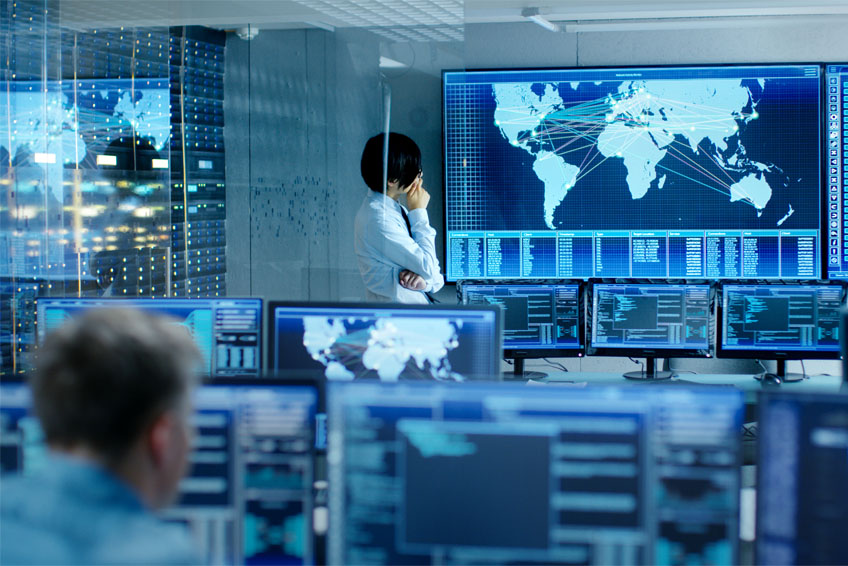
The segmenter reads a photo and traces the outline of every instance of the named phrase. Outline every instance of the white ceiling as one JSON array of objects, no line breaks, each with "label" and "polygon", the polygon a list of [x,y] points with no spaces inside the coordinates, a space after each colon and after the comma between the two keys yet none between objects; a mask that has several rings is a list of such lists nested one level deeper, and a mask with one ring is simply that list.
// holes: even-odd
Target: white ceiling
[{"label": "white ceiling", "polygon": [[[352,27],[369,29],[395,41],[439,41],[462,40],[462,24],[528,21],[522,15],[522,9],[534,7],[547,19],[561,24],[565,31],[603,31],[627,25],[642,26],[661,25],[681,28],[750,25],[766,23],[791,24],[802,20],[831,22],[835,18],[848,20],[848,0],[752,0],[722,1],[695,0],[574,0],[539,3],[533,0],[207,0],[59,0],[62,25],[78,29],[180,25],[202,25],[223,29],[234,29],[249,26],[259,29],[279,29],[315,27],[331,30]],[[612,22],[618,27],[608,28]]]}]

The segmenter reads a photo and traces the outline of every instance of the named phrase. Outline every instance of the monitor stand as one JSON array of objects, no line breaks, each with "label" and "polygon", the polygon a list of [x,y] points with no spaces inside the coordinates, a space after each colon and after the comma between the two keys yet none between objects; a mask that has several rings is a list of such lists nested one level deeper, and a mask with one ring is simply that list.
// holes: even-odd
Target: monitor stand
[{"label": "monitor stand", "polygon": [[[778,377],[781,382],[796,382],[801,381],[807,377],[803,374],[791,372],[786,373],[786,360],[780,359],[776,361],[777,367],[774,375]],[[755,379],[762,380],[765,374],[760,375],[755,375]]]},{"label": "monitor stand", "polygon": [[656,359],[652,357],[647,357],[646,359],[644,371],[628,372],[623,374],[623,377],[634,380],[661,380],[668,379],[672,377],[673,372],[669,371],[657,370]]},{"label": "monitor stand", "polygon": [[543,372],[533,371],[524,371],[524,358],[515,358],[514,360],[512,372],[504,372],[503,377],[504,380],[518,380],[541,379],[547,377],[547,374]]}]

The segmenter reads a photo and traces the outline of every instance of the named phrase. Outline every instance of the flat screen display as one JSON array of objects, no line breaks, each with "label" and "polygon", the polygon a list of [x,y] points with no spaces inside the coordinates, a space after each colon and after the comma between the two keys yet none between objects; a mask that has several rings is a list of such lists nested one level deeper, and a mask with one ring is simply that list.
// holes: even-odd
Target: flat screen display
[{"label": "flat screen display", "polygon": [[823,394],[771,392],[761,394],[758,402],[759,428],[757,474],[756,564],[765,565],[782,564],[795,565],[848,563],[848,547],[845,543],[844,527],[848,518],[848,407],[848,395],[831,393]]},{"label": "flat screen display", "polygon": [[722,290],[719,353],[728,357],[754,357],[758,355],[771,354],[786,358],[823,357],[838,358],[840,349],[839,328],[839,313],[844,301],[844,288],[840,285],[724,285]]},{"label": "flat screen display", "polygon": [[173,318],[189,330],[202,355],[202,372],[213,377],[241,376],[258,376],[262,368],[262,299],[212,298],[200,298],[184,299],[176,298],[158,299],[136,298],[131,299],[77,298],[39,298],[37,303],[38,341],[42,344],[46,335],[67,320],[91,308],[114,307],[136,308],[165,315]]},{"label": "flat screen display", "polygon": [[593,285],[591,315],[592,319],[590,347],[600,350],[609,349],[619,351],[629,350],[638,355],[640,350],[659,350],[708,352],[710,345],[710,326],[711,317],[710,286],[705,284],[599,284]]},{"label": "flat screen display", "polygon": [[827,192],[826,218],[828,239],[828,279],[848,279],[848,63],[844,64],[827,64],[825,71],[825,106],[824,110],[826,127],[824,153],[824,162]]},{"label": "flat screen display", "polygon": [[548,388],[501,384],[367,383],[330,383],[328,403],[331,442],[328,457],[329,503],[328,564],[730,564],[737,563],[740,433],[743,405],[742,391],[730,389],[694,390],[634,387]]},{"label": "flat screen display", "polygon": [[522,357],[534,357],[534,353],[540,357],[550,355],[558,356],[581,355],[584,349],[584,318],[580,284],[502,284],[464,283],[461,287],[461,300],[463,304],[482,305],[496,305],[503,308],[503,347],[507,358],[519,352]]},{"label": "flat screen display", "polygon": [[586,278],[630,277],[634,278],[727,279],[754,278],[813,279],[821,277],[821,65],[731,65],[692,67],[582,68],[467,71],[443,73],[446,252],[447,279]]},{"label": "flat screen display", "polygon": [[452,381],[463,381],[471,379],[499,379],[501,352],[501,310],[499,306],[429,305],[307,303],[270,302],[269,307],[270,337],[270,369],[286,374],[319,372],[331,380],[375,379],[390,381],[414,379]]}]

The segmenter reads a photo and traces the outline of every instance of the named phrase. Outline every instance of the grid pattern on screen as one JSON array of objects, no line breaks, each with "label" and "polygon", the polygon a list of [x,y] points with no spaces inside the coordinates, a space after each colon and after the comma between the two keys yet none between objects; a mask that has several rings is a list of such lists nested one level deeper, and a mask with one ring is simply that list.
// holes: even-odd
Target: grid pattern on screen
[{"label": "grid pattern on screen", "polygon": [[[644,79],[616,76],[611,69],[445,73],[446,222],[449,242],[457,231],[486,232],[471,237],[520,237],[520,233],[495,235],[490,232],[555,231],[591,231],[620,229],[626,239],[636,230],[662,231],[669,230],[734,231],[726,236],[771,238],[775,240],[728,241],[729,248],[721,252],[721,263],[732,267],[715,266],[697,275],[724,278],[757,277],[817,278],[819,262],[793,272],[791,258],[780,253],[791,250],[786,230],[820,230],[820,169],[808,154],[820,141],[820,69],[816,66],[660,68],[632,70],[646,73]],[[519,273],[495,273],[486,268],[482,275],[496,278],[557,276],[549,257],[536,258],[524,242]],[[448,246],[448,279],[479,276],[479,268],[470,264],[464,273],[462,265],[477,254],[458,244]],[[720,106],[704,92],[712,89],[709,78],[730,80],[724,85],[746,98]],[[660,277],[672,269],[666,247],[659,250],[665,259],[657,267],[639,266]],[[646,92],[650,101],[640,113],[619,110]],[[812,251],[807,241],[797,245],[799,256],[819,255],[817,237],[813,236]],[[614,263],[610,276],[628,276],[614,258],[618,251],[605,259]],[[573,276],[600,276],[597,265]],[[514,95],[497,95],[514,87]],[[559,171],[541,163],[560,164]],[[639,178],[641,166],[649,172]]]},{"label": "grid pattern on screen", "polygon": [[485,219],[479,204],[485,196],[482,170],[483,150],[480,145],[478,126],[485,119],[482,100],[492,95],[489,85],[461,84],[446,84],[444,96],[445,104],[445,163],[447,178],[447,195],[446,206],[448,222],[448,230],[479,230],[485,227]]}]

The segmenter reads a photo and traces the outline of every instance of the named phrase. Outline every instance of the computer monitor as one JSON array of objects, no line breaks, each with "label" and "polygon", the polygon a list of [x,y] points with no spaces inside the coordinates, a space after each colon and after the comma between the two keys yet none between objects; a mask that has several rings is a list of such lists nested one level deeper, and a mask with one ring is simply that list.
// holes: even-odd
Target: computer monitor
[{"label": "computer monitor", "polygon": [[328,564],[527,564],[737,564],[740,453],[743,395],[733,388],[689,389],[616,387],[558,388],[512,384],[368,383],[330,383],[328,403],[331,441],[328,458],[329,503]]},{"label": "computer monitor", "polygon": [[254,298],[114,298],[52,298],[44,297],[37,300],[37,316],[38,342],[42,343],[47,334],[68,319],[90,308],[111,306],[134,308],[163,314],[175,318],[190,331],[202,355],[202,372],[213,377],[246,376],[258,376],[262,369],[262,299]]},{"label": "computer monitor", "polygon": [[[189,462],[191,467],[188,476],[181,482],[178,503],[162,512],[164,519],[188,525],[205,564],[310,564],[315,562],[312,521],[314,466],[314,419],[318,402],[318,391],[314,383],[242,378],[203,386],[196,392],[194,422],[196,431]],[[21,383],[2,383],[0,387],[0,429],[3,440],[0,444],[0,468],[3,474],[14,472],[31,474],[46,464],[46,448],[37,419],[31,415],[31,395],[28,387]]]},{"label": "computer monitor", "polygon": [[446,280],[573,278],[736,279],[819,279],[822,275],[821,207],[822,65],[796,64],[445,71],[443,81],[446,247]]},{"label": "computer monitor", "polygon": [[503,307],[503,354],[505,358],[514,360],[514,377],[543,377],[542,372],[524,372],[524,360],[530,358],[565,357],[582,357],[586,351],[584,338],[585,320],[581,283],[533,283],[529,282],[503,283],[462,281],[456,285],[461,304],[484,305],[497,305]]},{"label": "computer monitor", "polygon": [[269,367],[272,372],[321,372],[330,380],[375,379],[386,381],[413,379],[456,381],[500,378],[501,308],[497,306],[445,305],[405,305],[385,303],[354,303],[272,302],[268,303],[269,315]]},{"label": "computer monitor", "polygon": [[755,564],[766,565],[848,564],[848,546],[845,541],[845,526],[848,520],[848,394],[768,391],[761,393],[758,401],[759,421],[757,467],[757,494]]},{"label": "computer monitor", "polygon": [[840,354],[840,340],[839,335],[840,311],[845,299],[845,290],[841,284],[790,285],[736,284],[725,284],[722,288],[722,297],[720,302],[717,347],[717,356],[729,358],[747,358],[777,360],[777,376],[784,381],[803,379],[803,375],[786,372],[786,360],[809,359],[838,359]]},{"label": "computer monitor", "polygon": [[646,361],[644,371],[625,373],[624,377],[632,379],[663,379],[672,377],[672,372],[658,370],[656,364],[657,357],[710,357],[710,341],[712,322],[712,290],[709,284],[595,283],[592,287],[591,322],[589,332],[589,355],[644,357]]},{"label": "computer monitor", "polygon": [[839,64],[827,63],[825,70],[825,105],[824,109],[826,129],[823,155],[826,179],[826,218],[829,242],[827,260],[828,279],[848,279],[848,63]]}]

